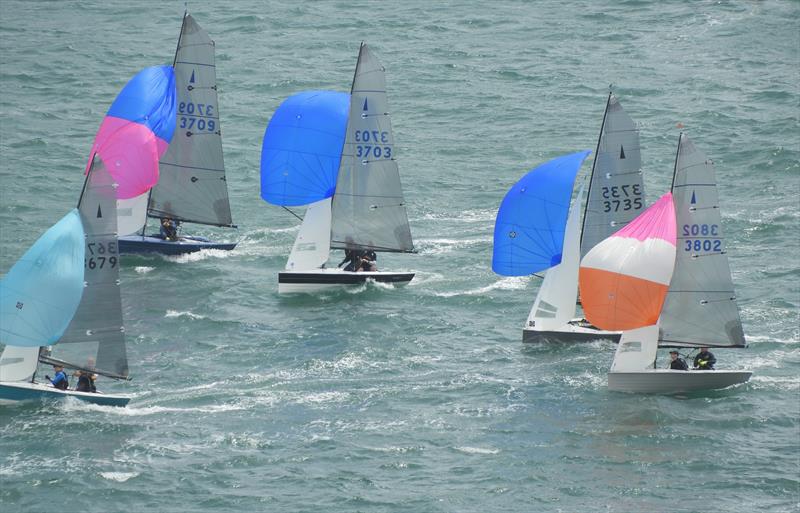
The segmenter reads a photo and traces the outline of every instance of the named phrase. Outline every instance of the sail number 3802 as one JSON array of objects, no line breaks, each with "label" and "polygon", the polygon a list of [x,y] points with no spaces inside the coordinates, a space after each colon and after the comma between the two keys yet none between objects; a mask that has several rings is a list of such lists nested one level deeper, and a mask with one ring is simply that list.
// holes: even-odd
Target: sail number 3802
[{"label": "sail number 3802", "polygon": [[687,252],[693,252],[697,253],[704,252],[718,252],[722,251],[721,244],[719,237],[719,226],[716,224],[683,224],[681,232],[683,243],[683,250]]},{"label": "sail number 3802", "polygon": [[389,144],[389,135],[387,131],[369,130],[355,130],[353,133],[356,144],[355,147],[356,157],[361,158],[392,159],[392,148]]},{"label": "sail number 3802", "polygon": [[107,266],[114,268],[118,263],[118,250],[116,241],[111,241],[106,243],[98,242],[94,242],[86,244],[87,256],[85,259],[85,267],[92,270],[99,268],[101,269]]}]

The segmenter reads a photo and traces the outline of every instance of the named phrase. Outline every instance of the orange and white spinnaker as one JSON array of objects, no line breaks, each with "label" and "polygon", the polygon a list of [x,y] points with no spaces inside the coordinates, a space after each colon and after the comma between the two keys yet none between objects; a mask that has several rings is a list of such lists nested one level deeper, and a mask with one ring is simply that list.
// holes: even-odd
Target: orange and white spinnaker
[{"label": "orange and white spinnaker", "polygon": [[658,320],[669,286],[675,265],[676,251],[676,217],[672,194],[667,193],[625,227],[590,250],[582,260],[579,272],[579,282],[581,301],[587,320],[600,329],[614,331],[629,330],[655,324]]}]

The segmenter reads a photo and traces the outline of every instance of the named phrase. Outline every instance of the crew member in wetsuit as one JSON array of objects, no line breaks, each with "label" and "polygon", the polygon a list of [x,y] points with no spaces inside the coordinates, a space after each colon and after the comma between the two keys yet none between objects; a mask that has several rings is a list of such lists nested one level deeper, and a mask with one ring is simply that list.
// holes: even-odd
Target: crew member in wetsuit
[{"label": "crew member in wetsuit", "polygon": [[714,366],[716,362],[716,358],[708,349],[708,347],[700,347],[701,351],[695,358],[693,363],[695,370],[714,370]]},{"label": "crew member in wetsuit", "polygon": [[337,267],[340,267],[347,262],[347,266],[342,270],[347,271],[358,271],[361,263],[362,251],[354,249],[345,249],[345,258],[339,263]]},{"label": "crew member in wetsuit", "polygon": [[95,375],[87,371],[82,370],[78,372],[78,379],[75,390],[78,391],[96,393],[95,379],[96,379]]},{"label": "crew member in wetsuit", "polygon": [[171,241],[175,241],[178,239],[177,232],[177,224],[172,218],[166,217],[161,219],[160,230],[160,236],[165,240]]},{"label": "crew member in wetsuit", "polygon": [[55,374],[54,378],[51,379],[48,375],[44,377],[56,388],[62,390],[67,390],[69,385],[68,379],[66,375],[63,370],[63,366],[58,364],[54,364],[53,367]]},{"label": "crew member in wetsuit", "polygon": [[685,371],[688,370],[688,366],[685,360],[679,356],[679,351],[673,350],[669,352],[671,359],[669,368],[672,370],[681,370]]},{"label": "crew member in wetsuit", "polygon": [[372,250],[368,250],[362,252],[359,269],[357,270],[364,271],[378,271],[376,262],[377,258],[376,252]]}]

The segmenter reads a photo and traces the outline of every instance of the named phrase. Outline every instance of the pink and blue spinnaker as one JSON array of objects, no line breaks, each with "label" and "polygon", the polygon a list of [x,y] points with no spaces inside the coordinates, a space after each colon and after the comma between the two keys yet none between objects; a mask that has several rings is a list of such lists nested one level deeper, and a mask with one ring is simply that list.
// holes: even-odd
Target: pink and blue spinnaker
[{"label": "pink and blue spinnaker", "polygon": [[171,66],[156,66],[143,69],[126,84],[109,109],[96,136],[87,165],[86,173],[95,153],[99,154],[118,186],[117,199],[128,199],[143,194],[157,183],[159,174],[158,160],[166,151],[171,140],[176,126],[176,93],[174,71]]}]

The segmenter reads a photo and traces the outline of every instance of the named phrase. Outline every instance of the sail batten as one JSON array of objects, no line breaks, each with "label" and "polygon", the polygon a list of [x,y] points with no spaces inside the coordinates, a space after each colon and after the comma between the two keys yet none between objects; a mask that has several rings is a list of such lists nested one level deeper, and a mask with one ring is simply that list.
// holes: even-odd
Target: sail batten
[{"label": "sail batten", "polygon": [[227,187],[222,147],[216,80],[215,53],[215,44],[190,14],[185,14],[174,62],[175,85],[177,92],[177,111],[175,135],[167,151],[160,160],[160,178],[157,185],[152,189],[148,211],[149,217],[168,217],[185,222],[224,227],[233,226]]},{"label": "sail batten", "polygon": [[395,147],[386,94],[384,69],[366,45],[361,44],[351,91],[350,107],[345,137],[332,205],[331,249],[375,248],[382,251],[413,252],[413,245],[397,162],[394,157]]}]

